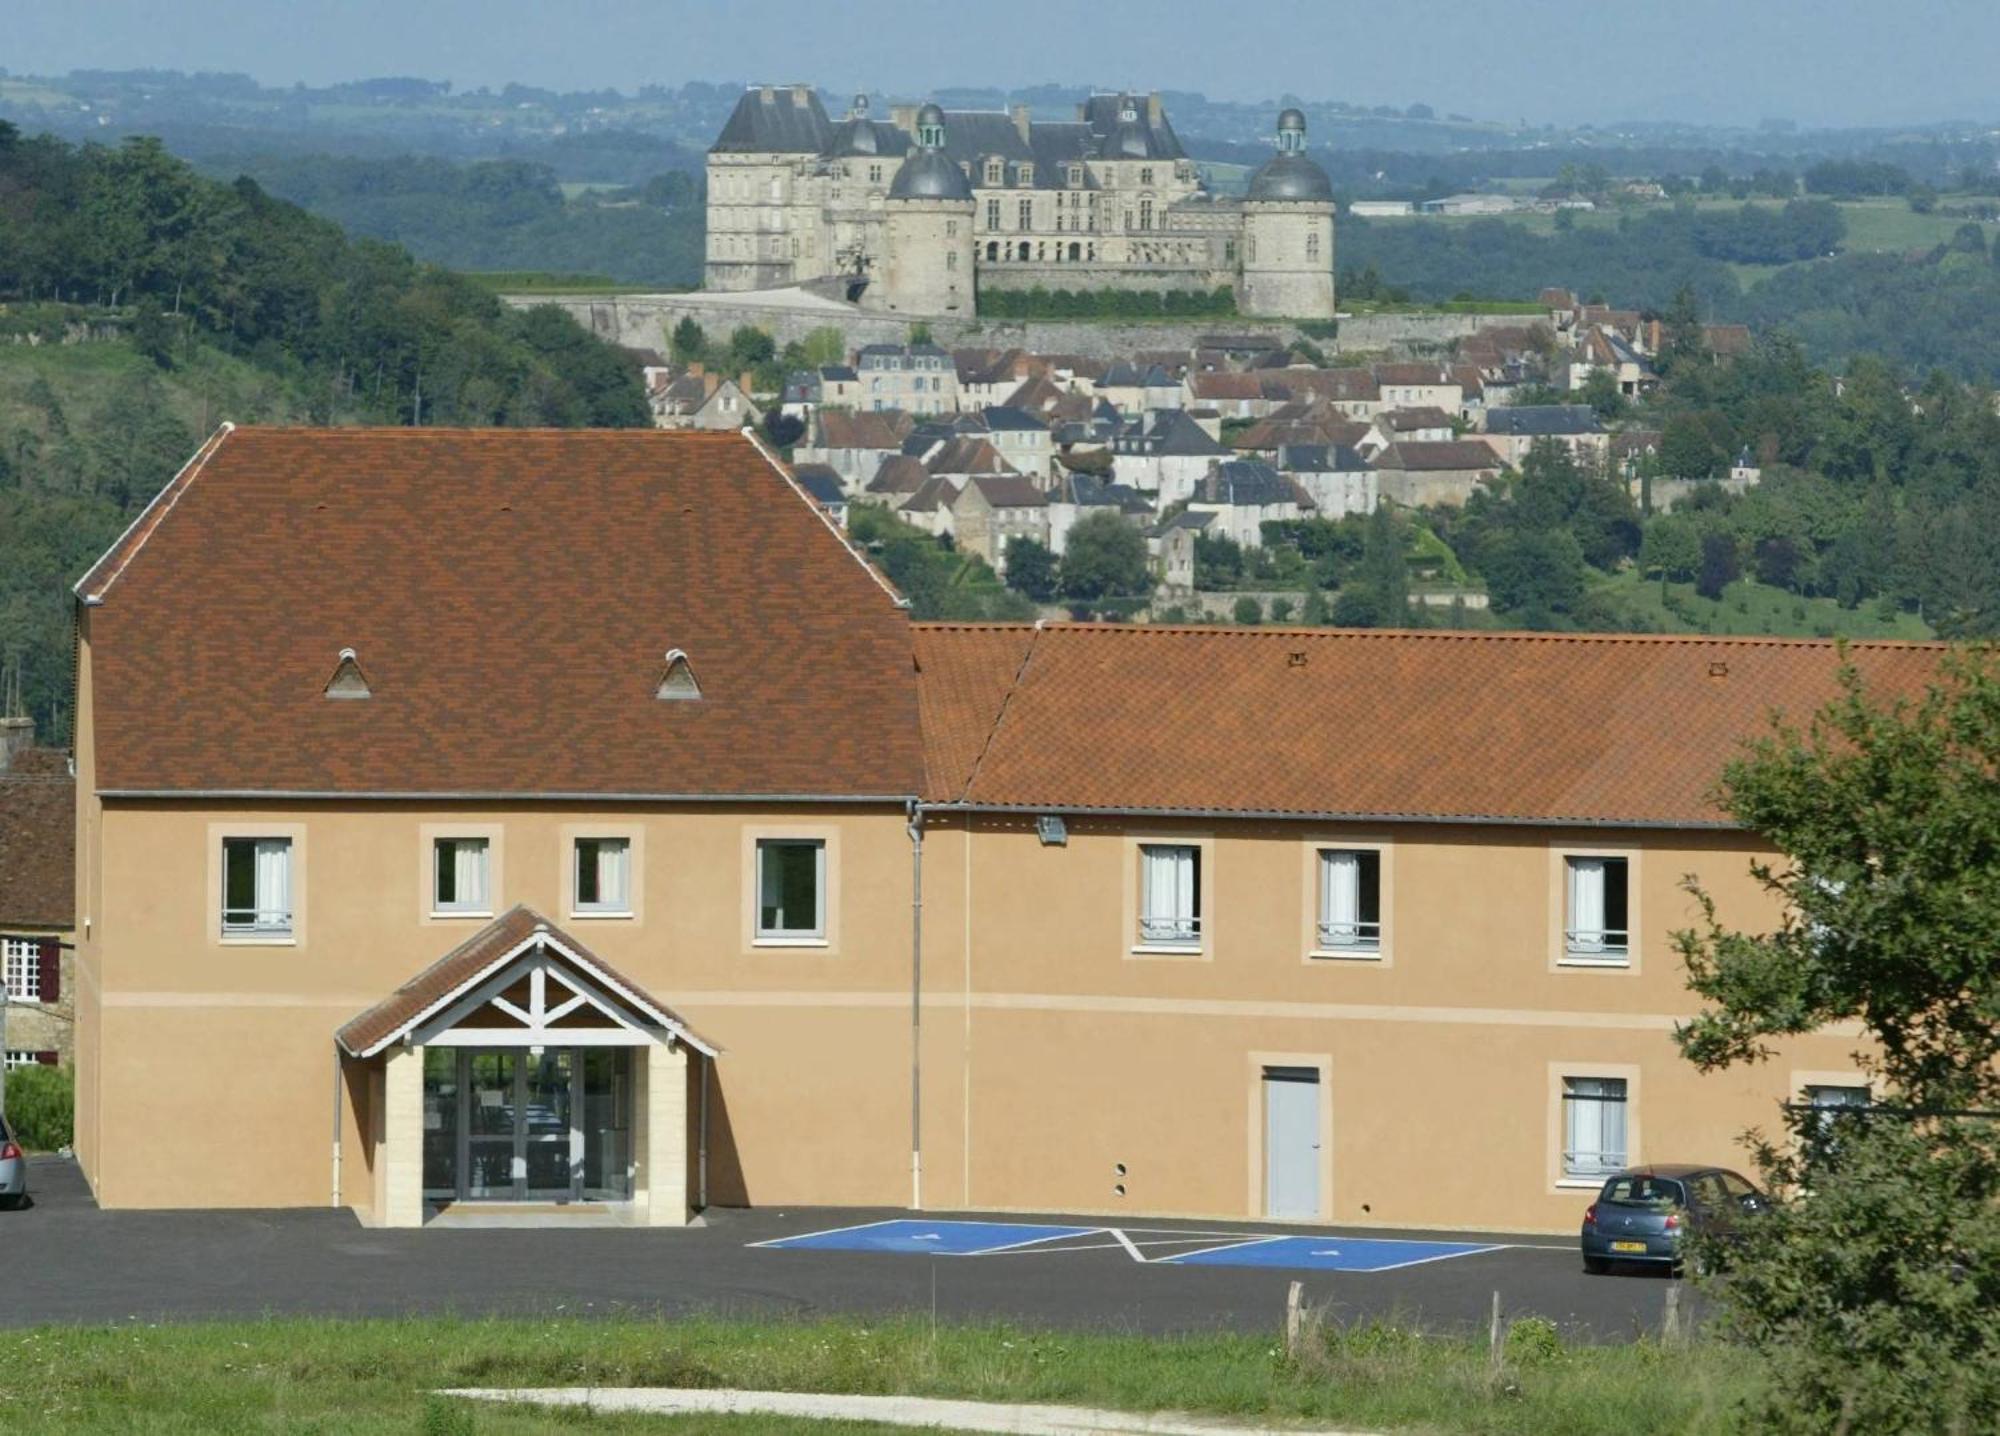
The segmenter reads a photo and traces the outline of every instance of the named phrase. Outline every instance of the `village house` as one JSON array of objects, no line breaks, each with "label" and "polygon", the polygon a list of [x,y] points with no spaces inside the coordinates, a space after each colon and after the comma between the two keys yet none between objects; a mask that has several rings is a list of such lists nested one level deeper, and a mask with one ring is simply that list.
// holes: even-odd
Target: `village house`
[{"label": "village house", "polygon": [[1486,412],[1483,437],[1503,465],[1518,469],[1534,443],[1543,439],[1560,443],[1578,462],[1600,462],[1607,452],[1609,439],[1596,412],[1588,405],[1543,405],[1495,408]]},{"label": "village house", "polygon": [[1118,480],[1152,497],[1162,509],[1188,498],[1216,461],[1231,457],[1231,450],[1205,431],[1189,414],[1177,409],[1157,410],[1127,425],[1110,442]]},{"label": "village house", "polygon": [[885,461],[902,453],[903,444],[914,429],[914,420],[902,411],[883,412],[822,409],[815,415],[805,441],[793,450],[795,462],[824,464],[836,472],[851,495],[876,479]]},{"label": "village house", "polygon": [[72,1055],[74,1031],[74,895],[76,787],[67,753],[35,746],[34,721],[25,717],[0,718],[0,976],[8,991],[5,1038],[0,1054],[7,1067],[68,1064]]},{"label": "village house", "polygon": [[1374,464],[1356,448],[1340,445],[1293,445],[1280,448],[1277,461],[1278,470],[1289,475],[1311,497],[1317,516],[1330,519],[1371,513],[1379,501],[1378,478]]},{"label": "village house", "polygon": [[460,1203],[614,1213],[627,1224],[677,1225],[708,1206],[1096,1212],[1414,1228],[1464,1225],[1466,1172],[1477,1172],[1481,1226],[1570,1235],[1607,1172],[1645,1161],[1713,1160],[1814,1085],[1865,1086],[1846,1032],[1789,1039],[1760,1065],[1704,1075],[1672,1043],[1691,1006],[1669,934],[1699,916],[1682,883],[1697,878],[1732,927],[1783,920],[1749,869],[1773,851],[1713,805],[1720,766],[1778,710],[1796,723],[1835,694],[1844,662],[1886,697],[1914,692],[1935,670],[1939,646],[1662,636],[912,623],[898,597],[750,434],[245,428],[213,438],[76,586],[77,1158],[100,1207],[347,1208],[372,1225],[411,1228]]},{"label": "village house", "polygon": [[1155,516],[1155,505],[1151,497],[1127,485],[1086,471],[1064,470],[1047,497],[1048,544],[1053,554],[1059,558],[1066,552],[1069,532],[1081,518],[1094,511],[1107,510],[1142,528],[1150,526]]},{"label": "village house", "polygon": [[762,422],[762,411],[750,400],[751,378],[747,372],[733,379],[711,372],[696,362],[677,375],[671,369],[655,368],[646,370],[649,377],[648,399],[657,429],[732,430]]},{"label": "village house", "polygon": [[1052,431],[1048,422],[1028,411],[1008,405],[994,405],[981,410],[987,438],[1003,459],[1014,469],[1033,478],[1037,484],[1045,487],[1051,480],[1055,454]]},{"label": "village house", "polygon": [[1384,409],[1376,415],[1367,434],[1355,447],[1368,454],[1378,453],[1390,444],[1401,442],[1445,442],[1458,437],[1454,415],[1434,407]]},{"label": "village house", "polygon": [[1297,519],[1315,514],[1313,500],[1296,480],[1260,460],[1234,459],[1216,462],[1198,486],[1188,503],[1188,511],[1213,515],[1215,522],[1206,532],[1211,536],[1228,537],[1247,550],[1264,546],[1262,526],[1265,522]]},{"label": "village house", "polygon": [[1478,487],[1497,478],[1500,464],[1492,449],[1481,440],[1469,438],[1442,442],[1393,443],[1370,457],[1376,467],[1380,498],[1405,507],[1425,507],[1435,505],[1462,506]]},{"label": "village house", "polygon": [[1610,374],[1619,394],[1630,398],[1651,390],[1657,382],[1657,376],[1649,363],[1630,341],[1613,328],[1593,326],[1579,332],[1579,338],[1564,364],[1567,386],[1572,392],[1582,390],[1595,372]]},{"label": "village house", "polygon": [[862,347],[857,354],[858,405],[872,411],[899,410],[915,415],[950,414],[960,408],[956,367],[947,352],[932,344],[906,345],[872,344]]},{"label": "village house", "polygon": [[1005,574],[1007,543],[1016,538],[1025,538],[1047,547],[1050,541],[1049,502],[1041,487],[1028,477],[1017,474],[980,474],[969,477],[945,503],[951,514],[951,531],[960,552],[981,558],[997,572]]},{"label": "village house", "polygon": [[1373,371],[1379,390],[1381,406],[1388,409],[1413,408],[1435,408],[1450,413],[1459,412],[1464,400],[1463,387],[1447,366],[1427,363],[1411,363],[1376,364]]},{"label": "village house", "polygon": [[1218,527],[1215,513],[1183,510],[1152,527],[1147,534],[1148,554],[1156,580],[1162,589],[1172,593],[1192,592],[1196,580],[1196,547],[1198,539],[1211,533]]}]

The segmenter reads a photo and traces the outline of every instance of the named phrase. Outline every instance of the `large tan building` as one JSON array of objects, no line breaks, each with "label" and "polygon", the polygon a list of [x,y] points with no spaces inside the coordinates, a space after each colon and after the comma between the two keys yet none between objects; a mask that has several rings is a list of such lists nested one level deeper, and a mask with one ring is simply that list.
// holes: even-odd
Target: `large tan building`
[{"label": "large tan building", "polygon": [[1211,195],[1156,95],[1093,94],[1069,121],[1034,120],[1025,106],[1006,111],[947,111],[935,104],[894,108],[886,121],[871,117],[867,96],[857,96],[845,118],[832,120],[812,87],[759,85],[745,91],[708,154],[706,289],[731,292],[823,283],[869,308],[933,316],[971,315],[980,290],[1233,291],[1243,314],[1320,321],[1334,318],[1334,197],[1326,172],[1307,156],[1304,113],[1288,108],[1278,117],[1273,158],[1255,172],[1242,198]]},{"label": "large tan building", "polygon": [[[606,1202],[665,1225],[706,1204],[899,1205],[1565,1230],[1605,1171],[1636,1160],[1722,1159],[1788,1095],[1858,1085],[1847,1032],[1796,1042],[1764,1067],[1702,1078],[1675,1053],[1670,1030],[1690,1008],[1667,936],[1691,914],[1681,879],[1699,875],[1734,922],[1771,918],[1746,866],[1761,849],[1705,799],[1724,755],[1776,705],[1797,713],[1834,692],[1835,649],[1806,641],[911,624],[899,602],[748,435],[244,430],[217,435],[79,586],[79,1156],[105,1206],[342,1204],[374,1223],[412,1225],[453,1202]],[[1849,654],[1885,684],[1915,686],[1937,658],[1926,646],[1857,645]]]}]

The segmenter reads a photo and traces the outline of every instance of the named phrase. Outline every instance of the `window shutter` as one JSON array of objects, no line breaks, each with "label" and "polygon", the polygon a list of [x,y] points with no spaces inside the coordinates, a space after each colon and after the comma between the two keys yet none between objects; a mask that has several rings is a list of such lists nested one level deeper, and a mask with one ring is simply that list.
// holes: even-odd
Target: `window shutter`
[{"label": "window shutter", "polygon": [[40,942],[37,954],[38,970],[38,1001],[54,1005],[60,1000],[61,973],[61,950],[58,941],[53,938],[45,938]]},{"label": "window shutter", "polygon": [[59,1052],[52,1050],[39,1050],[33,1054],[35,1062],[40,1066],[54,1067],[59,1065]]}]

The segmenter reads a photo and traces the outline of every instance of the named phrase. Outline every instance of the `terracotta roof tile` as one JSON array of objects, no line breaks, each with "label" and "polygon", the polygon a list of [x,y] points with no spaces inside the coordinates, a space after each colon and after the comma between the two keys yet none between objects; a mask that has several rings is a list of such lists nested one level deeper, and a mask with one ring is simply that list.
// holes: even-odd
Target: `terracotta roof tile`
[{"label": "terracotta roof tile", "polygon": [[12,925],[67,929],[74,926],[75,787],[64,753],[32,749],[16,754],[12,766],[0,776],[0,929]]},{"label": "terracotta roof tile", "polygon": [[516,905],[455,947],[379,1003],[349,1021],[336,1032],[336,1040],[350,1055],[370,1054],[445,1001],[458,995],[490,968],[540,933],[567,949],[617,989],[634,1000],[643,1015],[656,1015],[684,1031],[696,1047],[713,1053],[714,1045],[698,1037],[680,1016],[616,970],[579,941],[525,905]]},{"label": "terracotta roof tile", "polygon": [[[925,715],[931,794],[965,765],[977,712],[999,714],[960,800],[978,806],[1076,811],[1185,811],[1657,825],[1727,823],[1709,796],[1724,764],[1744,740],[1766,733],[1772,709],[1802,720],[1835,694],[1839,652],[1832,642],[1771,639],[1054,625],[1014,631],[1029,652],[1003,702],[992,689],[1010,654],[1004,630],[921,629],[920,711]],[[1864,643],[1847,650],[1868,681],[1892,693],[1915,692],[1933,672],[1943,645]]]},{"label": "terracotta roof tile", "polygon": [[1029,625],[957,625],[916,623],[912,628],[918,683],[919,705],[924,734],[925,796],[930,801],[953,801],[962,794],[1033,640],[1035,629]]},{"label": "terracotta roof tile", "polygon": [[[198,469],[87,577],[100,783],[104,791],[883,796],[914,794],[922,773],[905,615],[883,583],[763,450],[742,434],[656,431],[241,429],[205,449]],[[664,653],[685,650],[702,685],[700,702],[661,702],[654,696]],[[367,701],[331,702],[321,692],[339,650],[352,647],[374,693]]]}]

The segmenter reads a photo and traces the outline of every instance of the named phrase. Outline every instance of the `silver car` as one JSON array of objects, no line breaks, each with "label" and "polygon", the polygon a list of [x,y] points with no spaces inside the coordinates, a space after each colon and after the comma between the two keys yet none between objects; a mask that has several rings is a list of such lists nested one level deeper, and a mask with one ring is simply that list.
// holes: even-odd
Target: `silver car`
[{"label": "silver car", "polygon": [[11,1127],[4,1116],[0,1116],[0,1210],[17,1208],[26,1201],[28,1193],[27,1161]]}]

